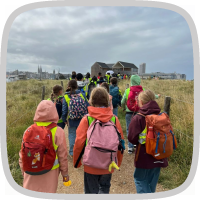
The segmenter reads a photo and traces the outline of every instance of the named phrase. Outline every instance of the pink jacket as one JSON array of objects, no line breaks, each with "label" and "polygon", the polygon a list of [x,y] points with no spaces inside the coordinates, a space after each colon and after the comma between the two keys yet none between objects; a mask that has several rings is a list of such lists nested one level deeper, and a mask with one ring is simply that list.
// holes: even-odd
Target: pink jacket
[{"label": "pink jacket", "polygon": [[[57,126],[57,130],[55,136],[55,144],[58,146],[57,153],[60,166],[59,168],[52,170],[45,174],[41,175],[29,175],[24,172],[23,169],[22,161],[21,156],[21,151],[20,149],[19,156],[20,156],[19,160],[19,164],[24,178],[23,183],[23,187],[30,190],[41,192],[52,193],[56,193],[58,182],[59,173],[61,172],[62,176],[67,175],[68,173],[67,147],[66,142],[65,134],[63,129]],[[34,118],[34,122],[53,122],[57,123],[59,118],[57,112],[55,105],[50,101],[46,100],[43,100],[38,106],[36,110]]]}]

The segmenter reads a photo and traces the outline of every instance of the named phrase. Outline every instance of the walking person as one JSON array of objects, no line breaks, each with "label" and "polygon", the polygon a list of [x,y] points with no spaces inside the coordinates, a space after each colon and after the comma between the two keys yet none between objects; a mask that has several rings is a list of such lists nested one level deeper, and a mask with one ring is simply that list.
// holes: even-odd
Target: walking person
[{"label": "walking person", "polygon": [[70,78],[68,79],[71,80],[72,80],[76,78],[76,72],[74,71],[72,71],[72,74]]},{"label": "walking person", "polygon": [[64,95],[63,101],[62,114],[62,119],[64,123],[68,126],[68,130],[69,148],[69,154],[72,159],[73,155],[73,150],[76,137],[76,130],[82,118],[86,113],[87,115],[87,109],[88,105],[89,105],[86,97],[84,93],[81,93],[81,92],[78,88],[77,82],[74,80],[70,80],[72,81],[69,81],[67,89]]},{"label": "walking person", "polygon": [[[132,75],[130,81],[130,87],[125,90],[121,103],[122,107],[126,112],[126,123],[127,137],[128,135],[128,130],[129,126],[132,116],[136,115],[138,113],[139,107],[137,103],[138,102],[134,100],[137,99],[138,95],[141,91],[145,90],[141,85],[141,80],[139,76],[137,75]],[[131,154],[134,152],[134,148],[135,146],[129,142],[128,143],[128,153]],[[160,94],[154,96],[157,98],[159,98]]]},{"label": "walking person", "polygon": [[[91,193],[96,194],[108,194],[110,190],[112,174],[114,172],[114,168],[119,169],[122,161],[123,155],[124,140],[123,133],[120,123],[117,117],[112,115],[113,114],[109,106],[109,97],[108,93],[105,88],[101,87],[93,88],[90,99],[91,104],[88,108],[88,115],[84,116],[80,123],[76,133],[77,134],[75,143],[74,148],[74,155],[73,159],[74,167],[77,168],[81,167],[82,164],[81,159],[83,155],[84,173],[84,192],[87,194]],[[90,148],[93,143],[94,148]],[[110,140],[107,138],[112,138]],[[89,130],[93,130],[92,132]]]},{"label": "walking person", "polygon": [[65,128],[65,124],[62,119],[62,110],[63,94],[63,90],[62,86],[58,85],[55,85],[53,88],[52,94],[51,94],[50,98],[46,99],[49,100],[51,100],[54,104],[56,106],[57,112],[59,116],[59,119],[57,125],[61,127],[63,129]]},{"label": "walking person", "polygon": [[129,130],[128,139],[130,143],[137,145],[136,150],[134,162],[135,168],[134,177],[137,193],[154,193],[156,190],[156,186],[159,178],[161,167],[165,168],[169,165],[168,164],[167,158],[161,159],[159,160],[150,155],[146,152],[146,146],[145,148],[147,130],[145,116],[154,114],[158,114],[160,113],[160,109],[156,101],[155,100],[155,95],[152,91],[149,90],[143,91],[139,94],[138,101],[140,108],[139,112],[133,117],[129,126]]},{"label": "walking person", "polygon": [[[104,82],[103,82],[100,87],[104,87],[105,88],[109,95],[109,106],[113,112],[113,107],[112,100],[113,97],[108,93],[110,92],[108,83]],[[113,113],[113,114],[114,114],[115,113]]]},{"label": "walking person", "polygon": [[[68,169],[67,150],[66,140],[64,130],[60,127],[56,125],[59,119],[55,105],[51,101],[47,100],[42,100],[39,104],[36,110],[35,115],[33,120],[34,124],[27,128],[24,133],[22,143],[22,147],[19,153],[19,164],[22,172],[23,178],[23,187],[27,189],[39,192],[52,193],[56,193],[57,188],[58,184],[58,180],[60,172],[63,177],[63,181],[69,181]],[[48,135],[48,144],[46,139]],[[47,145],[48,149],[45,149]]]},{"label": "walking person", "polygon": [[76,80],[77,82],[78,88],[81,92],[81,93],[87,97],[88,95],[88,83],[91,81],[88,80],[89,81],[84,80],[86,81],[83,81],[83,75],[80,73],[79,72],[76,76]]},{"label": "walking person", "polygon": [[110,81],[110,86],[109,88],[110,94],[112,97],[113,113],[114,114],[117,116],[118,116],[118,106],[121,106],[122,95],[121,91],[117,85],[117,79],[116,77],[112,77]]}]

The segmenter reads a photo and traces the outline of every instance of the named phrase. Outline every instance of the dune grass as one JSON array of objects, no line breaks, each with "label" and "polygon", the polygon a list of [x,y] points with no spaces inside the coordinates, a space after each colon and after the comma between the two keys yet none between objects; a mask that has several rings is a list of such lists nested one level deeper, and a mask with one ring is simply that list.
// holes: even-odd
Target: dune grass
[{"label": "dune grass", "polygon": [[[189,173],[192,160],[193,142],[194,106],[193,108],[194,98],[194,86],[192,82],[177,80],[142,80],[141,85],[146,89],[150,89],[157,94],[161,94],[161,97],[157,101],[163,112],[165,95],[171,97],[170,117],[178,143],[178,148],[170,158],[169,166],[161,171],[159,182],[164,187],[168,189],[172,189],[181,185],[186,179]],[[57,84],[61,84],[61,80],[25,80],[21,81],[7,83],[6,87],[6,123],[7,145],[7,150],[10,169],[12,175],[15,181],[20,185],[22,185],[22,177],[18,161],[19,157],[18,153],[20,149],[23,134],[27,127],[33,123],[33,119],[36,107],[41,100],[42,88],[43,84],[45,87],[45,100],[50,96],[53,86]],[[120,108],[118,116],[125,136],[126,138],[126,130],[125,113]],[[129,81],[122,80],[124,81],[120,81],[119,86],[123,94]],[[67,80],[63,80],[64,88],[65,90],[67,85]]]},{"label": "dune grass", "polygon": [[[194,82],[185,81],[181,80],[142,80],[141,85],[146,89],[150,89],[156,94],[161,94],[160,98],[156,100],[162,111],[164,111],[164,103],[166,95],[171,97],[170,112],[170,118],[178,143],[178,147],[170,158],[169,165],[168,167],[161,170],[161,174],[159,178],[159,183],[163,185],[163,187],[169,189],[173,189],[179,186],[184,183],[188,176],[190,170],[192,159],[193,148],[194,118]],[[122,110],[119,110],[119,118],[123,128],[124,133],[126,133],[125,114]],[[123,94],[129,81],[127,80],[125,81],[120,81],[119,86]]]},{"label": "dune grass", "polygon": [[[15,181],[20,185],[22,185],[22,177],[20,168],[18,164],[19,155],[18,155],[21,145],[22,138],[23,134],[27,127],[33,124],[33,119],[35,112],[37,106],[41,100],[42,94],[42,86],[45,86],[45,99],[49,98],[52,91],[53,86],[57,84],[61,85],[61,81],[57,80],[41,80],[43,81],[35,80],[25,80],[23,81],[9,82],[6,86],[6,125],[7,143],[7,147],[8,159],[11,173]],[[67,85],[67,80],[63,80],[65,90]]]}]

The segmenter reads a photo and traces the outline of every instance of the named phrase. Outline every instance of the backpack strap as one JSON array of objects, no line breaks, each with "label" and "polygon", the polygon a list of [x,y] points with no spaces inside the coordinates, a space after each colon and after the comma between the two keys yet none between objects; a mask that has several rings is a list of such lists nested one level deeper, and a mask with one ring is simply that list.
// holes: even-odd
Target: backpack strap
[{"label": "backpack strap", "polygon": [[[141,146],[141,143],[139,143],[137,151],[135,158],[136,163],[137,162],[140,150]],[[138,113],[136,114],[144,117],[146,117],[146,116],[140,113]]]},{"label": "backpack strap", "polygon": [[136,114],[144,117],[146,117],[146,116],[140,113],[138,113]]},{"label": "backpack strap", "polygon": [[86,101],[82,93],[80,93],[80,97],[85,101]]},{"label": "backpack strap", "polygon": [[135,158],[136,163],[137,162],[140,150],[141,146],[141,143],[139,143],[137,151]]},{"label": "backpack strap", "polygon": [[46,126],[46,128],[51,129],[57,126],[57,124],[53,122],[54,123],[49,124],[51,125]]},{"label": "backpack strap", "polygon": [[[87,145],[87,137],[84,143],[84,146],[80,154],[79,155],[79,156],[74,166],[74,168],[78,168],[77,167],[84,153],[86,145]],[[93,121],[92,119],[95,119],[90,116],[88,115],[90,114],[86,114],[86,115],[88,122],[88,129],[89,127]]]},{"label": "backpack strap", "polygon": [[64,97],[66,102],[69,108],[69,105],[70,99],[68,94],[65,94]]}]

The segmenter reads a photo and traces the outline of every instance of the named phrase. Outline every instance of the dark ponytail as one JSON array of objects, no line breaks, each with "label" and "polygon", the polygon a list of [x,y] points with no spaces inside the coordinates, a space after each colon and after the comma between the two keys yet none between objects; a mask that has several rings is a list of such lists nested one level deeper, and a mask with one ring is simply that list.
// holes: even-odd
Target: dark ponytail
[{"label": "dark ponytail", "polygon": [[[51,94],[50,98],[53,102],[55,99],[55,98],[58,98],[59,94],[60,91],[63,90],[63,87],[59,85],[55,85],[53,88],[53,90]],[[56,100],[57,100],[58,99],[56,99]]]},{"label": "dark ponytail", "polygon": [[68,82],[68,86],[67,87],[66,92],[70,92],[70,96],[72,93],[73,92],[78,88],[77,83],[77,81],[75,80],[71,80]]}]

